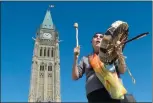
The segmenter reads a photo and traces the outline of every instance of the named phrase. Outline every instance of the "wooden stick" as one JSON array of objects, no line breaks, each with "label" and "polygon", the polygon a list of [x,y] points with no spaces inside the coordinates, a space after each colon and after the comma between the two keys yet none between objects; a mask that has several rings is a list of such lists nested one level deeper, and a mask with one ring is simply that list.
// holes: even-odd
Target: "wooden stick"
[{"label": "wooden stick", "polygon": [[78,35],[78,23],[74,23],[74,27],[76,28],[76,46],[78,47],[79,46]]},{"label": "wooden stick", "polygon": [[135,37],[133,37],[133,38],[126,41],[123,41],[122,44],[124,43],[125,44],[130,42],[134,40],[136,40],[148,35],[150,33],[148,32],[140,34]]}]

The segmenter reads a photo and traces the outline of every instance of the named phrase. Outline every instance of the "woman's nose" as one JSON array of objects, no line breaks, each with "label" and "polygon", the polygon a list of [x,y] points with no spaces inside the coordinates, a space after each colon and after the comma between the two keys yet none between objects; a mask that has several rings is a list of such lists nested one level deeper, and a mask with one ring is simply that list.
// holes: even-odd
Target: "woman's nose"
[{"label": "woman's nose", "polygon": [[99,35],[97,38],[98,40],[102,38],[100,37]]},{"label": "woman's nose", "polygon": [[101,36],[97,36],[97,39],[101,38],[99,37]]}]

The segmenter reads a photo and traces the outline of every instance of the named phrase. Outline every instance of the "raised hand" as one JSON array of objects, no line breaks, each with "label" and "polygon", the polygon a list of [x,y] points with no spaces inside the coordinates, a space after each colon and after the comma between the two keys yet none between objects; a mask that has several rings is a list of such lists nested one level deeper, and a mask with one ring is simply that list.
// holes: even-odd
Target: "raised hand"
[{"label": "raised hand", "polygon": [[77,57],[79,56],[80,52],[80,46],[76,47],[74,49],[74,56]]}]

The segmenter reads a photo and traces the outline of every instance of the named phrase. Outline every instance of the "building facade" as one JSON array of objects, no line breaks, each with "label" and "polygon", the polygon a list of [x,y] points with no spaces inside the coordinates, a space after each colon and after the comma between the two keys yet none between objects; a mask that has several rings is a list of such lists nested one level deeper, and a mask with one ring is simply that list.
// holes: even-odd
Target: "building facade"
[{"label": "building facade", "polygon": [[54,24],[53,23],[53,22],[50,10],[47,10],[46,14],[42,23],[38,29],[36,34],[36,38],[34,40],[34,46],[32,62],[31,73],[30,88],[29,93],[28,102],[61,102],[60,87],[60,66],[59,47],[59,36]]}]

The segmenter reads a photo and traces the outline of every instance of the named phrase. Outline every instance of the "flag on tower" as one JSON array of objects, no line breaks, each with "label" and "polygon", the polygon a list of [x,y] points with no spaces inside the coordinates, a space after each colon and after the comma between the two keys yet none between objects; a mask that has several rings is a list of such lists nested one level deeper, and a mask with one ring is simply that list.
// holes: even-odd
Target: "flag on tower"
[{"label": "flag on tower", "polygon": [[49,5],[50,8],[53,8],[55,6],[53,5]]}]

